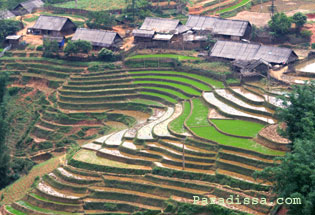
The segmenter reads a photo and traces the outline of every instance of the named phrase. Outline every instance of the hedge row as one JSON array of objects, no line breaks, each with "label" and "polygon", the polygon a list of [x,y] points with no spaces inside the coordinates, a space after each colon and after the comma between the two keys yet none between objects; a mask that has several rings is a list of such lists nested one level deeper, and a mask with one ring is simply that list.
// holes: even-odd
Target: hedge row
[{"label": "hedge row", "polygon": [[87,81],[79,81],[81,82],[75,81],[70,81],[69,80],[68,85],[74,85],[79,86],[83,85],[84,86],[89,85],[87,86],[91,85],[114,84],[114,83],[116,84],[130,82],[134,79],[128,78],[120,78],[122,79],[118,79],[106,80],[108,79],[103,80]]},{"label": "hedge row", "polygon": [[84,82],[82,81],[87,82],[103,79],[107,79],[108,80],[112,79],[127,78],[128,76],[128,74],[127,73],[123,74],[121,73],[117,73],[119,74],[105,74],[101,76],[90,76],[84,77],[86,76],[75,77],[71,77],[71,81]]},{"label": "hedge row", "polygon": [[91,85],[87,86],[81,85],[64,85],[63,88],[65,90],[84,91],[93,90],[100,90],[113,89],[130,88],[134,88],[134,85],[133,85],[129,83],[124,83],[126,84],[120,83],[120,84],[116,84],[98,85]]},{"label": "hedge row", "polygon": [[116,101],[125,100],[135,96],[137,94],[121,94],[117,95],[113,94],[115,95],[99,96],[83,97],[77,96],[79,97],[73,97],[69,96],[59,95],[59,97],[60,101],[69,102],[87,103],[90,102],[99,102]]}]

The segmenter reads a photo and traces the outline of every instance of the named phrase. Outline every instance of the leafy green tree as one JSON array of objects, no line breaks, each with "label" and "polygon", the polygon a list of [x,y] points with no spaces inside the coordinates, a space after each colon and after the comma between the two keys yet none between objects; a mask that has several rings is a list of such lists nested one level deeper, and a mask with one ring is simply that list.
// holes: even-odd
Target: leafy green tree
[{"label": "leafy green tree", "polygon": [[88,16],[88,20],[86,23],[89,28],[94,29],[111,29],[113,25],[115,25],[116,24],[115,17],[107,12],[99,11],[95,11],[97,12],[90,12]]},{"label": "leafy green tree", "polygon": [[292,92],[286,96],[282,96],[283,103],[287,108],[282,109],[277,112],[277,116],[282,123],[283,121],[286,125],[286,129],[282,131],[283,135],[292,141],[296,139],[314,139],[315,135],[315,83],[314,81],[304,85],[300,85],[294,86]]},{"label": "leafy green tree", "polygon": [[297,29],[300,31],[300,30],[304,25],[307,21],[307,16],[300,12],[298,12],[294,14],[291,19],[292,19],[292,22],[295,23]]},{"label": "leafy green tree", "polygon": [[74,54],[81,53],[89,53],[89,52],[92,48],[92,46],[90,42],[82,40],[79,40],[75,41],[69,41],[64,51],[66,55],[66,56],[70,56]]},{"label": "leafy green tree", "polygon": [[[135,20],[135,17],[144,13],[149,14],[143,9],[149,6],[149,1],[145,0],[125,0],[128,5],[127,6],[127,10],[130,10],[131,8],[132,14],[132,20]],[[128,12],[126,14],[128,17]]]},{"label": "leafy green tree", "polygon": [[4,99],[6,88],[6,79],[7,79],[6,75],[1,74],[0,79],[0,177],[0,189],[6,186],[9,182],[9,177],[10,159],[10,155],[7,147],[5,143],[5,135],[7,128],[5,120],[5,103]]},{"label": "leafy green tree", "polygon": [[0,27],[1,25],[0,32],[0,42],[4,41],[6,36],[15,34],[18,31],[22,28],[21,22],[13,20],[0,20]]},{"label": "leafy green tree", "polygon": [[296,204],[286,205],[289,210],[289,214],[296,215],[296,214],[311,215],[315,214],[315,131],[315,82],[311,82],[302,86],[295,86],[292,91],[287,96],[283,96],[284,104],[288,107],[277,110],[277,115],[281,122],[286,122],[286,127],[283,134],[291,140],[293,144],[293,149],[291,153],[287,153],[284,157],[280,157],[276,159],[280,161],[279,165],[266,168],[262,171],[254,173],[254,177],[258,177],[269,181],[274,182],[273,190],[279,198],[297,198],[301,200],[301,204]]},{"label": "leafy green tree", "polygon": [[285,15],[287,14],[281,13],[276,13],[271,19],[268,23],[270,30],[271,33],[274,37],[278,38],[284,36],[289,33],[291,26],[291,22],[290,18]]},{"label": "leafy green tree", "polygon": [[59,54],[59,45],[57,41],[56,40],[50,41],[52,40],[44,40],[43,45],[43,56],[46,57],[51,57],[58,56]]}]

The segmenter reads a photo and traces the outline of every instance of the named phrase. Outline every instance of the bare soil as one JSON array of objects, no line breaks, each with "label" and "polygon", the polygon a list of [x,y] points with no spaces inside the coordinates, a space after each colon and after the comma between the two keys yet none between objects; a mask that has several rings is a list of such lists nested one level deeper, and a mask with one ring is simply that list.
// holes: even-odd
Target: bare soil
[{"label": "bare soil", "polygon": [[262,130],[258,133],[262,136],[275,142],[282,143],[289,143],[290,141],[288,139],[284,138],[278,134],[277,129],[278,125],[276,123],[275,125],[271,125],[262,129]]}]

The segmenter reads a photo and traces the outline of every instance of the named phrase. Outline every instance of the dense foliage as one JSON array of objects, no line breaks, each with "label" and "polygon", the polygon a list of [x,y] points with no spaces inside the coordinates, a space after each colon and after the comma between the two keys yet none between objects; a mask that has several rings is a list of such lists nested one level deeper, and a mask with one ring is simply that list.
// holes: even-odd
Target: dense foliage
[{"label": "dense foliage", "polygon": [[113,61],[115,59],[115,55],[114,54],[111,50],[104,48],[103,48],[99,51],[98,56],[98,57],[100,60],[107,61]]},{"label": "dense foliage", "polygon": [[76,41],[69,41],[64,51],[66,55],[66,56],[70,56],[79,53],[89,53],[89,52],[92,48],[92,46],[90,42],[82,40],[78,40]]},{"label": "dense foliage", "polygon": [[22,26],[20,22],[19,21],[9,20],[0,20],[0,27],[1,25],[0,32],[0,42],[4,41],[6,36],[15,34],[16,32],[20,30]]},{"label": "dense foliage", "polygon": [[298,12],[294,14],[292,18],[291,18],[293,23],[295,23],[297,29],[298,29],[302,28],[307,21],[307,16],[300,12]]},{"label": "dense foliage", "polygon": [[300,198],[302,204],[296,204],[286,205],[289,209],[289,214],[297,214],[310,215],[315,214],[315,140],[315,82],[313,82],[303,86],[296,86],[291,93],[289,93],[288,97],[283,97],[284,103],[289,107],[279,110],[278,114],[280,121],[285,122],[287,126],[284,132],[285,136],[291,140],[293,144],[293,149],[291,153],[287,153],[285,157],[279,158],[277,159],[281,161],[281,164],[274,167],[265,168],[262,172],[256,172],[255,176],[274,182],[274,191],[280,198]]},{"label": "dense foliage", "polygon": [[284,13],[276,13],[271,19],[268,23],[271,33],[274,37],[280,37],[285,35],[289,33],[291,26],[291,21],[289,17]]},{"label": "dense foliage", "polygon": [[115,25],[116,24],[115,19],[115,17],[107,12],[99,11],[95,11],[97,12],[90,12],[88,18],[89,18],[86,23],[87,26],[92,29],[111,29],[113,25]]},{"label": "dense foliage", "polygon": [[44,40],[43,45],[43,56],[45,57],[49,57],[58,56],[59,50],[59,46],[58,42],[54,40],[52,41],[48,40]]}]

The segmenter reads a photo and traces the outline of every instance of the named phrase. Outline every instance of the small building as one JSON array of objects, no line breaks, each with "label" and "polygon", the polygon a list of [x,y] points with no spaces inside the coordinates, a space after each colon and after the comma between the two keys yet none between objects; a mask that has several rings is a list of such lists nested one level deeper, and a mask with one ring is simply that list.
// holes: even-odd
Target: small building
[{"label": "small building", "polygon": [[0,20],[7,19],[9,19],[15,17],[15,13],[14,15],[10,10],[0,10]]},{"label": "small building", "polygon": [[12,46],[13,48],[18,46],[20,43],[20,41],[22,37],[21,35],[10,35],[5,38],[5,43]]},{"label": "small building", "polygon": [[64,17],[52,16],[41,15],[36,22],[32,28],[29,28],[27,33],[31,33],[35,35],[44,35],[57,36],[61,36],[68,35],[74,33],[76,29],[76,25],[68,18]]},{"label": "small building", "polygon": [[214,37],[219,37],[234,40],[248,39],[250,36],[251,31],[252,27],[250,23],[247,21],[241,20],[225,19],[217,17],[213,17],[194,15],[189,15],[189,17],[186,24],[187,27],[198,34],[210,34],[216,36]]},{"label": "small building", "polygon": [[52,36],[44,35],[43,37],[43,41],[47,40],[48,41],[56,41],[58,43],[59,47],[60,48],[64,47],[65,41],[65,37],[63,36]]},{"label": "small building", "polygon": [[232,61],[233,70],[239,74],[243,80],[247,80],[247,81],[251,80],[255,80],[260,79],[260,78],[265,76],[266,78],[269,69],[271,68],[271,65],[267,62],[261,59],[257,59],[259,60],[252,60],[248,61],[240,60],[236,60]]},{"label": "small building", "polygon": [[185,32],[189,30],[189,29],[182,24],[179,20],[175,19],[162,18],[152,17],[146,17],[143,23],[139,29],[134,29],[132,33],[136,42],[153,42],[151,41],[169,42],[175,40],[180,35]]},{"label": "small building", "polygon": [[209,54],[211,58],[218,58],[230,60],[241,60],[246,61],[259,60],[263,60],[270,64],[274,65],[276,64],[281,65],[285,65],[295,61],[299,58],[294,51],[290,49],[286,48],[270,46],[240,42],[230,41],[217,41],[212,49]]},{"label": "small building", "polygon": [[41,0],[29,0],[24,2],[23,2],[17,5],[12,11],[16,16],[19,16],[32,13],[36,10],[35,9],[42,7],[44,4],[45,3]]},{"label": "small building", "polygon": [[78,28],[80,29],[77,29],[73,37],[72,38],[73,41],[80,40],[90,41],[94,49],[106,48],[111,49],[119,49],[119,48],[122,44],[122,38],[118,33],[111,31],[100,30],[94,29]]}]

